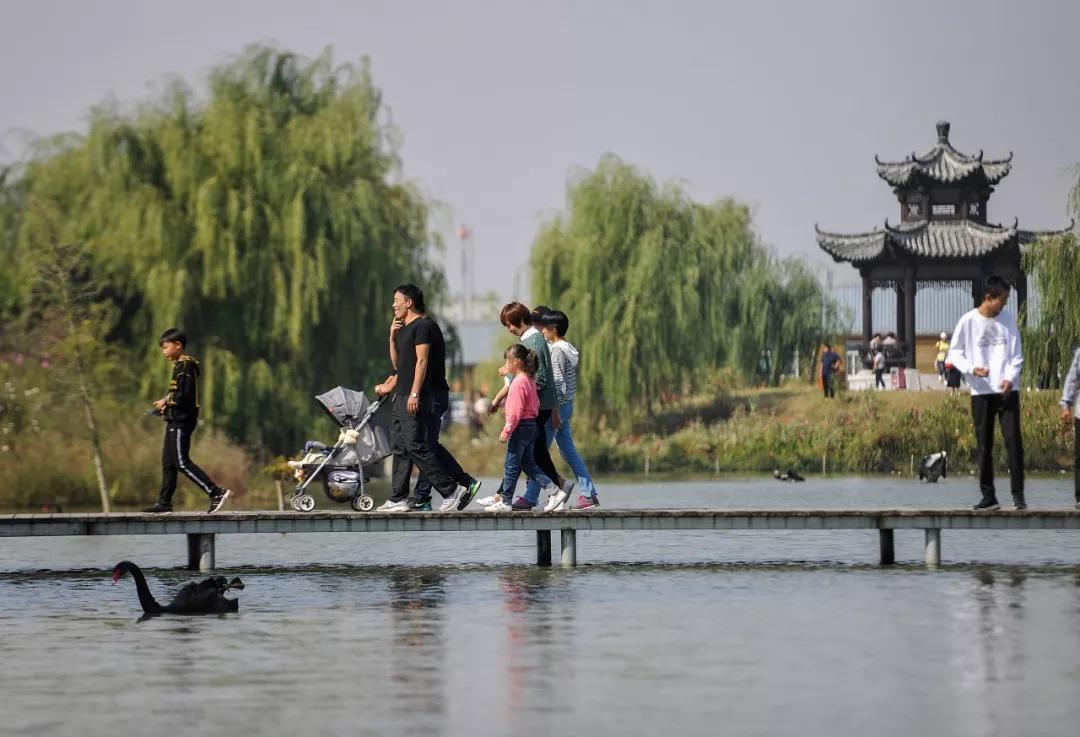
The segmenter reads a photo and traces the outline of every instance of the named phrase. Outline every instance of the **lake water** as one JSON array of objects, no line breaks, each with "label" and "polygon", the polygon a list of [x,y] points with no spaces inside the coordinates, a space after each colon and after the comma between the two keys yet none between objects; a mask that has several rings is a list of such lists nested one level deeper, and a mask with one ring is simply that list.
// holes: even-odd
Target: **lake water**
[{"label": "lake water", "polygon": [[[177,536],[0,539],[0,732],[4,735],[470,735],[859,735],[1076,735],[1080,718],[1080,538],[1077,532],[944,532],[942,568],[924,570],[921,531],[896,532],[897,567],[878,568],[875,532],[579,532],[577,570],[536,569],[533,532],[219,536],[217,563],[246,582],[239,615],[144,620],[130,579],[111,586],[110,567],[123,558],[142,564],[159,600],[192,576],[184,570],[184,538]],[[905,479],[844,478],[787,485],[763,479],[604,484],[601,497],[606,507],[783,507],[968,506],[978,495],[970,478],[923,486]],[[1030,506],[1072,508],[1072,477],[1029,482]]]}]

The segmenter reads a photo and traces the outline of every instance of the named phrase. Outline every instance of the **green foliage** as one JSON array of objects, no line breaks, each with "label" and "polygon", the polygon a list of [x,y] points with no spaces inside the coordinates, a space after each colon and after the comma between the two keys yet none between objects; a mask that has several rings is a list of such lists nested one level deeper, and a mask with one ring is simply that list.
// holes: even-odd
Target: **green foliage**
[{"label": "green foliage", "polygon": [[1039,296],[1038,313],[1026,320],[1023,333],[1025,360],[1025,378],[1028,383],[1041,387],[1059,387],[1069,366],[1073,353],[1080,345],[1080,249],[1074,233],[1041,240],[1029,247],[1024,257],[1024,265]]},{"label": "green foliage", "polygon": [[545,224],[534,241],[531,258],[534,300],[559,307],[571,317],[570,340],[582,350],[578,384],[585,410],[605,415],[624,429],[643,414],[651,416],[666,397],[701,384],[718,366],[732,366],[746,379],[776,382],[789,366],[795,351],[808,360],[835,313],[813,275],[799,261],[776,261],[756,238],[748,207],[729,199],[710,204],[696,203],[678,186],[658,187],[650,178],[612,155],[603,158],[595,171],[582,174],[568,186],[568,211]]},{"label": "green foliage", "polygon": [[381,99],[366,64],[334,66],[328,53],[310,61],[259,45],[211,73],[205,103],[178,82],[160,99],[142,105],[129,115],[107,106],[94,110],[87,134],[43,143],[15,180],[0,187],[0,256],[11,256],[15,275],[43,241],[17,204],[26,195],[52,201],[63,214],[62,240],[87,244],[93,278],[108,284],[107,301],[117,307],[118,318],[108,337],[123,347],[142,377],[138,394],[147,399],[161,395],[169,370],[159,355],[155,337],[168,326],[181,325],[189,331],[191,352],[201,360],[203,416],[236,438],[279,452],[293,449],[314,418],[310,396],[335,384],[366,385],[387,372],[385,333],[392,287],[409,279],[423,285],[434,302],[442,288],[441,272],[428,260],[427,206],[420,195],[397,177],[398,165]]}]

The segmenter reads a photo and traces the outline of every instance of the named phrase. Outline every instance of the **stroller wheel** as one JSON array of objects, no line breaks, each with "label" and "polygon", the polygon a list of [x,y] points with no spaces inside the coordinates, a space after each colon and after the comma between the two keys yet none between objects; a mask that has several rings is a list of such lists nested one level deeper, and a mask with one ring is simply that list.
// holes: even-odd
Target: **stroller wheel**
[{"label": "stroller wheel", "polygon": [[367,512],[372,510],[374,506],[374,499],[370,496],[364,494],[353,499],[351,503],[352,508],[359,512]]},{"label": "stroller wheel", "polygon": [[298,511],[309,512],[315,509],[315,500],[313,496],[307,494],[303,494],[297,499]]},{"label": "stroller wheel", "polygon": [[294,496],[290,499],[290,503],[294,511],[301,511],[299,503],[300,496]]}]

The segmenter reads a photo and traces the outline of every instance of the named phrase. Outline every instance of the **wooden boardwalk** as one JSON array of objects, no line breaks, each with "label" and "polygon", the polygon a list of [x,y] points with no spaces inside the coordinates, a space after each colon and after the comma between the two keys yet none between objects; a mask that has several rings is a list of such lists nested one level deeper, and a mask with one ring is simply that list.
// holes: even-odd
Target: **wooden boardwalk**
[{"label": "wooden boardwalk", "polygon": [[561,531],[561,563],[566,566],[576,565],[576,531],[783,530],[878,530],[881,563],[894,563],[893,531],[898,529],[925,530],[926,564],[939,565],[941,530],[1080,530],[1080,510],[1034,509],[1023,511],[974,512],[969,509],[897,509],[676,509],[595,510],[584,512],[528,513],[471,511],[443,513],[266,512],[177,513],[161,515],[138,513],[98,514],[28,514],[0,515],[0,537],[45,536],[183,534],[188,538],[188,566],[194,569],[213,569],[216,534],[363,532],[474,532],[535,531],[537,536],[537,563],[543,566],[551,563],[551,530]]}]

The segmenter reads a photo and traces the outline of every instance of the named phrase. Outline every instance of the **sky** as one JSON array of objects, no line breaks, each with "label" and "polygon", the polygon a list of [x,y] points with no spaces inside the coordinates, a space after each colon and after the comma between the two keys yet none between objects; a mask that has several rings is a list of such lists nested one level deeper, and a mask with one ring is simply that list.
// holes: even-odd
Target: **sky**
[{"label": "sky", "polygon": [[1080,4],[1066,0],[906,2],[828,0],[775,2],[597,0],[593,2],[491,0],[369,1],[189,0],[183,3],[117,1],[0,0],[0,162],[22,156],[28,137],[84,130],[89,108],[110,98],[124,104],[153,96],[175,75],[203,92],[207,72],[255,42],[268,42],[309,57],[331,46],[338,62],[370,57],[372,72],[401,134],[402,175],[440,204],[431,226],[446,236],[446,272],[453,292],[461,288],[460,252],[453,230],[464,221],[474,233],[474,291],[527,299],[529,249],[540,224],[564,207],[567,178],[611,152],[662,182],[677,181],[699,201],[733,197],[751,205],[758,234],[779,255],[803,258],[839,284],[857,281],[851,267],[833,264],[815,245],[814,224],[836,231],[862,231],[899,218],[899,207],[889,187],[875,175],[874,154],[891,161],[933,147],[937,119],[952,121],[951,142],[962,151],[995,157],[1015,151],[1014,168],[989,201],[989,220],[1036,228],[1061,228],[1069,222],[1068,197],[1080,157],[1080,94],[1073,73]]}]

